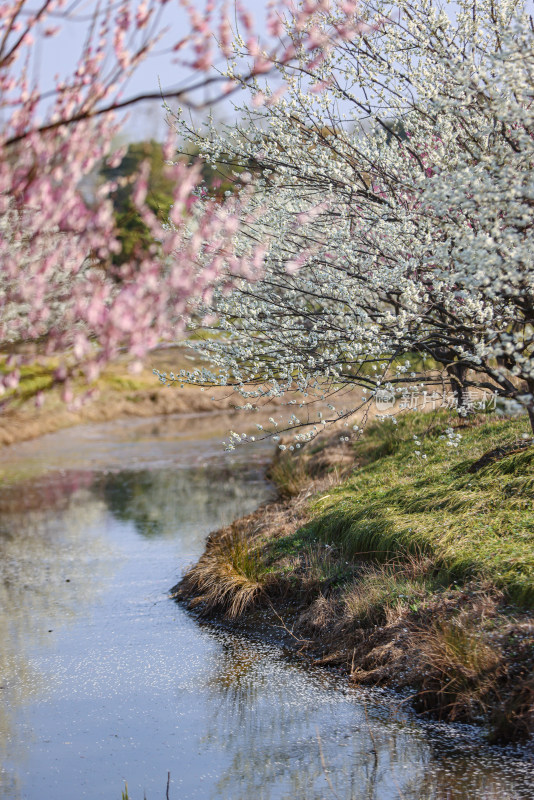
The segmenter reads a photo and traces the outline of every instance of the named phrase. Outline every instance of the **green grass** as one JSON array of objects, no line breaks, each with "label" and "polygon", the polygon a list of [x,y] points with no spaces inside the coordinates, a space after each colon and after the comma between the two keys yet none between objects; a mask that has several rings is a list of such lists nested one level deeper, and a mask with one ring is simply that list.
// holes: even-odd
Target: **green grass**
[{"label": "green grass", "polygon": [[[18,405],[34,397],[40,392],[47,392],[53,385],[53,376],[55,365],[49,365],[45,366],[37,364],[23,365],[20,369],[20,379],[19,384],[16,390],[11,389],[6,391],[5,399],[16,397]],[[12,370],[6,367],[2,360],[0,358],[0,374],[9,374]]]},{"label": "green grass", "polygon": [[[49,393],[59,385],[54,381],[54,374],[58,364],[57,359],[50,359],[45,363],[35,363],[20,366],[20,380],[16,389],[9,389],[3,398],[9,400],[12,407],[17,408],[30,401],[40,392]],[[127,394],[129,392],[145,391],[158,388],[158,384],[150,369],[146,368],[144,373],[140,375],[133,375],[128,370],[128,364],[121,362],[103,371],[92,387],[104,391]],[[77,376],[74,385],[75,390],[81,393],[88,388],[81,374]],[[5,361],[0,355],[0,374],[5,374],[13,371],[5,366]],[[160,356],[160,361],[164,358]]]},{"label": "green grass", "polygon": [[[463,436],[458,448],[449,447],[440,436],[450,424],[446,414],[435,415],[409,414],[400,419],[397,426],[387,423],[372,425],[355,447],[356,460],[359,465],[348,480],[313,501],[313,519],[304,528],[276,544],[279,551],[302,545],[306,541],[323,541],[335,546],[345,559],[383,562],[411,555],[430,555],[443,581],[460,582],[474,578],[487,580],[504,591],[508,601],[524,607],[534,607],[534,447],[508,455],[473,473],[467,471],[486,451],[521,439],[522,434],[530,433],[526,419],[512,420],[493,419],[455,429]],[[426,455],[426,460],[414,454],[417,449]],[[416,436],[422,445],[413,443]]]},{"label": "green grass", "polygon": [[158,385],[154,380],[151,385],[145,378],[119,373],[114,374],[108,371],[98,378],[97,384],[99,389],[104,390],[109,390],[119,392],[132,392],[145,390],[148,388],[158,389]]},{"label": "green grass", "polygon": [[419,611],[434,587],[428,577],[419,576],[411,577],[397,567],[389,566],[385,568],[377,569],[373,567],[360,571],[351,583],[345,586],[341,595],[345,624],[360,627],[369,627],[375,625],[385,625],[388,613],[400,605],[412,611]]},{"label": "green grass", "polygon": [[275,459],[268,470],[267,476],[276,486],[280,495],[285,498],[289,498],[298,495],[300,491],[304,488],[309,481],[309,477],[303,460],[284,454],[284,456]]}]

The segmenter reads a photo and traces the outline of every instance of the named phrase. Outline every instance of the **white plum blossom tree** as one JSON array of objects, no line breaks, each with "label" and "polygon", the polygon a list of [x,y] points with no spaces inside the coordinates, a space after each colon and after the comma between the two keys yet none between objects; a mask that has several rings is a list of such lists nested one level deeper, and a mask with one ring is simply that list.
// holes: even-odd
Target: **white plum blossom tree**
[{"label": "white plum blossom tree", "polygon": [[[534,431],[534,232],[532,171],[534,158],[534,33],[530,4],[522,0],[460,0],[449,14],[438,0],[400,0],[394,5],[379,0],[366,6],[365,29],[325,51],[320,48],[328,26],[339,24],[335,11],[304,29],[316,45],[312,52],[301,44],[302,31],[292,35],[297,59],[290,65],[278,64],[287,91],[275,104],[270,86],[255,79],[239,125],[217,131],[213,125],[194,130],[179,116],[176,123],[210,162],[223,161],[247,170],[254,188],[247,210],[248,218],[233,237],[236,253],[245,254],[263,243],[265,275],[255,282],[237,280],[233,292],[215,292],[207,310],[217,319],[216,335],[195,344],[213,368],[161,379],[237,385],[249,400],[293,391],[323,396],[357,384],[372,397],[384,390],[402,398],[420,379],[413,370],[414,355],[440,363],[461,407],[471,388],[485,389],[527,409]],[[426,385],[444,380],[437,371],[425,377]],[[354,408],[330,415],[348,417]],[[227,74],[235,79],[236,69],[231,63]]]}]

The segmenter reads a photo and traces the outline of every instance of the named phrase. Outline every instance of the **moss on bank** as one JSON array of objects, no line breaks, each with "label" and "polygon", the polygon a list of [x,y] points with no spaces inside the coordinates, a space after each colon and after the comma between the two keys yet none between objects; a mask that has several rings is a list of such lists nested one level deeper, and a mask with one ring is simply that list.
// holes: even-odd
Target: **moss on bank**
[{"label": "moss on bank", "polygon": [[483,417],[466,424],[456,420],[454,431],[446,414],[408,414],[397,423],[376,423],[354,444],[340,443],[339,436],[316,445],[297,457],[285,454],[276,458],[269,473],[280,489],[280,500],[210,536],[205,553],[175,589],[176,596],[205,613],[249,620],[261,612],[274,624],[282,623],[317,662],[344,666],[352,681],[410,687],[415,708],[444,718],[485,722],[494,741],[530,737],[534,728],[534,446],[525,421]]}]

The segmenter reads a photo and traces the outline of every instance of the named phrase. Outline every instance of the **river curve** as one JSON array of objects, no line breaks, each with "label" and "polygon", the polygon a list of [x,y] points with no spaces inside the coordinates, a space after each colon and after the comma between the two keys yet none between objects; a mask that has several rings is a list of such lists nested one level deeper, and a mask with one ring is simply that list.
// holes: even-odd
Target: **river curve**
[{"label": "river curve", "polygon": [[171,800],[342,800],[534,800],[534,765],[529,750],[487,748],[474,728],[427,723],[410,714],[391,693],[352,689],[333,673],[310,668],[273,645],[199,623],[167,596],[183,569],[201,554],[206,533],[259,506],[272,492],[262,474],[271,449],[260,445],[225,455],[220,444],[229,427],[228,417],[183,416],[163,419],[119,421],[63,431],[0,451],[0,800],[119,800],[126,780],[131,798],[163,799],[169,771]]}]

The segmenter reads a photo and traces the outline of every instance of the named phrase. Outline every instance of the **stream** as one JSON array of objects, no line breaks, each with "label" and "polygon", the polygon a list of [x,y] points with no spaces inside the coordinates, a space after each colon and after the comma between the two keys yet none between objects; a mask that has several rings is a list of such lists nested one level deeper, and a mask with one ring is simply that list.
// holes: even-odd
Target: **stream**
[{"label": "stream", "polygon": [[212,624],[200,623],[167,595],[185,568],[201,554],[207,533],[256,508],[273,494],[263,474],[273,446],[260,443],[225,454],[220,442],[236,422],[223,415],[181,416],[160,419],[119,421],[78,427],[0,450],[0,800],[119,800],[126,781],[131,800],[164,800],[170,771],[169,800],[490,800],[534,800],[534,758],[528,749],[488,747],[474,727],[433,723],[415,717],[393,692],[352,688],[335,673],[311,667],[264,638],[239,635]]}]

